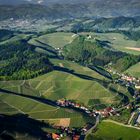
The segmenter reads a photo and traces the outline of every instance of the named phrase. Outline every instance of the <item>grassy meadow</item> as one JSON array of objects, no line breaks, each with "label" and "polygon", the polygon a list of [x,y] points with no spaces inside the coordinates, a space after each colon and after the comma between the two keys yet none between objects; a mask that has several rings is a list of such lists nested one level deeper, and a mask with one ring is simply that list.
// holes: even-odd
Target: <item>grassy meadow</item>
[{"label": "grassy meadow", "polygon": [[140,140],[140,130],[134,129],[136,128],[132,128],[126,127],[112,122],[108,122],[104,121],[102,122],[101,122],[97,129],[97,131],[93,134],[89,134],[86,139],[87,140],[93,140],[91,139],[98,140]]}]

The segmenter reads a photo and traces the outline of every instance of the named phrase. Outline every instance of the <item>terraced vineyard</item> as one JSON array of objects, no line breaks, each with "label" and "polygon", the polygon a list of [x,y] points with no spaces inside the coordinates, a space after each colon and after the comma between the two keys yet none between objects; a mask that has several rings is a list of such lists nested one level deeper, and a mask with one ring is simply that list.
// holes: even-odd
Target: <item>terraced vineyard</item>
[{"label": "terraced vineyard", "polygon": [[[79,128],[84,126],[88,123],[95,123],[95,118],[86,116],[83,113],[73,109],[56,106],[55,102],[60,99],[67,99],[77,103],[79,103],[91,109],[101,110],[110,106],[116,107],[120,107],[122,105],[134,100],[131,94],[126,87],[116,84],[112,81],[111,76],[105,69],[100,66],[96,66],[92,69],[89,68],[76,63],[76,61],[68,61],[58,57],[58,53],[65,46],[73,41],[78,35],[71,33],[66,33],[58,32],[35,37],[35,39],[32,35],[18,35],[0,43],[6,44],[7,42],[25,39],[27,41],[29,37],[33,37],[33,38],[29,40],[27,44],[32,44],[27,47],[33,46],[33,50],[31,50],[35,53],[39,52],[40,53],[47,54],[49,61],[52,65],[52,69],[51,70],[41,74],[41,73],[35,76],[36,78],[31,79],[27,78],[29,80],[14,80],[4,81],[4,77],[0,83],[0,113],[4,115],[8,115],[13,116],[21,114],[25,115],[34,120],[48,123],[52,125],[68,127],[75,127]],[[123,46],[127,40],[124,36],[115,33],[101,34],[103,35],[92,33],[91,41],[94,37],[103,40],[108,40],[112,43],[113,47],[119,50],[118,46]],[[107,132],[106,131],[104,135],[101,129],[106,127],[109,132],[110,130],[105,122],[104,122],[99,125],[99,131],[94,135],[98,137],[98,133],[106,139]],[[138,64],[130,68],[127,72],[135,74],[138,74],[139,66]],[[0,66],[6,66],[10,60],[1,59]],[[137,43],[130,40],[126,43],[130,44]],[[121,128],[109,123],[113,128],[117,127],[116,129]],[[35,64],[32,67],[41,65],[35,63]],[[129,133],[129,131],[123,130],[124,133]],[[36,61],[36,59],[32,59],[31,63]],[[23,70],[19,75],[24,74]],[[119,43],[120,40],[124,40],[120,44]],[[16,137],[21,137],[18,133]],[[120,134],[119,130],[116,135]],[[136,139],[138,135],[136,131]],[[115,129],[111,132],[114,133]],[[113,40],[114,35],[116,37]],[[44,61],[47,59],[44,57]],[[24,134],[23,137],[27,137]],[[107,137],[108,139],[113,137]],[[35,71],[33,69],[31,72]],[[26,54],[27,52],[23,53]]]},{"label": "terraced vineyard", "polygon": [[[59,125],[59,122],[63,119],[70,119],[68,126],[75,127],[80,127],[84,125],[85,125],[86,122],[88,122],[86,118],[87,117],[82,116],[82,114],[69,109],[65,109],[48,105],[34,100],[34,99],[27,98],[15,95],[8,94],[1,92],[0,93],[0,103],[1,107],[0,110],[1,114],[12,115],[19,113],[26,114],[27,114],[34,119],[39,120],[43,120],[47,122],[49,122],[56,125]],[[78,119],[80,123],[74,123],[77,122],[77,119]],[[92,121],[93,123],[93,120]]]},{"label": "terraced vineyard", "polygon": [[40,45],[38,46],[42,45],[40,46],[45,47],[45,45],[48,45],[53,47],[54,48],[62,48],[67,44],[71,43],[76,37],[77,35],[73,33],[55,32],[57,33],[52,33],[40,36],[38,38],[34,38],[29,41],[30,44],[37,46]]},{"label": "terraced vineyard", "polygon": [[51,61],[57,66],[59,66],[59,70],[56,70],[47,74],[30,80],[16,81],[11,81],[4,83],[6,82],[0,82],[1,88],[23,94],[46,98],[55,101],[59,99],[65,98],[70,100],[74,100],[83,104],[93,106],[98,108],[100,106],[104,107],[110,105],[115,104],[119,104],[122,100],[124,97],[119,94],[123,92],[123,95],[128,97],[131,101],[132,97],[131,94],[124,88],[120,86],[115,84],[111,84],[109,79],[108,79],[94,71],[88,68],[84,67],[72,62],[60,60],[52,59]]}]

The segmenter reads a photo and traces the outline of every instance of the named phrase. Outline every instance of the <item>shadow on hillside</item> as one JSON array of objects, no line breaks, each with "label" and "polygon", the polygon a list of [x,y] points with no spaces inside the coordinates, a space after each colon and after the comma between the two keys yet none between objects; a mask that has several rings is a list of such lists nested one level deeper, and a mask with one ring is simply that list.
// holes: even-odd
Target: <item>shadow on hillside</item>
[{"label": "shadow on hillside", "polygon": [[45,140],[51,140],[51,138],[49,138],[48,133],[42,130],[44,129],[41,128],[50,128],[49,124],[46,123],[42,121],[38,121],[28,117],[28,115],[20,114],[10,115],[12,116],[8,115],[1,114],[0,117],[0,139],[3,140],[15,140],[16,134],[17,132],[21,137],[25,137],[24,136],[26,137],[21,139],[27,139],[26,135],[27,136],[32,138],[30,139],[33,139],[38,140],[36,139]]},{"label": "shadow on hillside", "polygon": [[36,46],[39,47],[48,51],[57,55],[57,53],[55,49],[51,46],[38,40],[34,40],[37,42],[41,44],[46,46],[47,47],[40,46]]},{"label": "shadow on hillside", "polygon": [[[122,103],[124,103],[124,104],[128,103],[129,99],[128,97],[114,88],[112,87],[110,87],[110,82],[109,82],[95,78],[94,78],[90,76],[85,75],[76,73],[75,72],[74,70],[69,70],[69,69],[57,66],[54,66],[54,70],[68,73],[83,79],[86,80],[95,81],[105,88],[111,92],[113,92],[115,94],[119,95],[122,99]],[[48,99],[35,96],[22,94],[17,93],[10,91],[0,88],[0,92],[2,92],[8,94],[12,94],[27,98],[32,99],[36,101],[41,102],[45,104],[46,104],[57,107],[57,106],[56,102],[53,101]]]},{"label": "shadow on hillside", "polygon": [[53,106],[57,106],[57,104],[55,102],[48,99],[45,99],[40,97],[29,95],[22,94],[10,91],[3,89],[0,88],[0,92],[7,94],[11,94],[23,97],[27,98],[32,99],[39,102]]},{"label": "shadow on hillside", "polygon": [[[70,70],[70,69],[57,66],[54,66],[54,70],[55,70],[68,73],[83,79],[86,80],[96,81],[97,82],[105,88],[109,90],[109,91],[117,94],[121,97],[122,97],[122,101],[124,104],[128,103],[129,99],[128,97],[121,92],[118,91],[114,88],[109,86],[110,84],[110,82],[109,82],[95,78],[94,78],[90,76],[85,75],[76,73],[75,72],[74,70]],[[110,78],[111,80],[111,77],[107,77]]]},{"label": "shadow on hillside", "polygon": [[75,73],[75,71],[73,70],[71,70],[67,68],[56,66],[54,66],[54,70],[68,73],[83,79],[85,80],[89,80],[94,81],[101,82],[103,81],[96,78],[93,78],[93,77],[81,74]]},{"label": "shadow on hillside", "polygon": [[111,80],[112,80],[112,77],[110,73],[106,72],[103,68],[96,66],[90,66],[89,64],[88,68],[90,68],[90,69],[95,71],[101,75]]},{"label": "shadow on hillside", "polygon": [[111,48],[113,47],[110,46],[111,42],[107,40],[100,40],[96,39],[100,45],[106,48],[112,49]]}]

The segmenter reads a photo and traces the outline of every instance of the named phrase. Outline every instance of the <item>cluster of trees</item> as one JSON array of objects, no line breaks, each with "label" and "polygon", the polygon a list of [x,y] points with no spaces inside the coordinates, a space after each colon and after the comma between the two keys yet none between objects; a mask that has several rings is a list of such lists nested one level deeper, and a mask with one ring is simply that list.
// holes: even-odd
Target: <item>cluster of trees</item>
[{"label": "cluster of trees", "polygon": [[80,63],[84,65],[90,65],[103,66],[111,62],[115,65],[112,65],[119,70],[122,71],[126,70],[129,67],[136,63],[140,60],[140,57],[132,55],[117,51],[112,51],[114,50],[107,49],[102,46],[100,41],[96,40],[93,42],[86,40],[86,37],[82,36],[79,36],[81,37],[76,38],[72,43],[64,47],[63,54],[65,59],[66,59]]},{"label": "cluster of trees", "polygon": [[32,78],[44,73],[51,71],[53,68],[53,67],[48,58],[46,55],[38,53],[34,51],[35,47],[30,45],[25,41],[27,40],[20,40],[18,41],[13,41],[12,43],[8,43],[3,45],[0,45],[0,79],[27,79]]},{"label": "cluster of trees", "polygon": [[124,71],[133,65],[140,61],[140,56],[130,55],[126,54],[128,55],[126,55],[122,58],[119,59],[114,66],[115,68],[121,71]]},{"label": "cluster of trees", "polygon": [[[131,29],[140,27],[140,17],[114,17],[110,18],[102,18],[96,19],[86,23],[83,23],[83,21],[76,22],[72,27],[71,30],[73,32],[81,32],[85,31],[89,32],[92,31],[103,32],[110,31],[110,29],[117,30],[120,28]],[[138,34],[139,35],[138,31],[124,31],[125,35],[126,34],[133,39],[136,38],[138,38]]]},{"label": "cluster of trees", "polygon": [[4,40],[8,39],[13,36],[13,32],[8,30],[1,29],[0,32],[0,41],[4,41]]}]

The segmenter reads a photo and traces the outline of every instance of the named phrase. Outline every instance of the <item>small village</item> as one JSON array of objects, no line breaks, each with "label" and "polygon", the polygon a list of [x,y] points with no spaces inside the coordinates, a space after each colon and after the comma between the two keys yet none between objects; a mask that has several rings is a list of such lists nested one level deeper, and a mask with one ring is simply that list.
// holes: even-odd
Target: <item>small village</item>
[{"label": "small village", "polygon": [[[108,66],[107,71],[108,71],[114,75],[117,75],[118,79],[115,79],[115,83],[117,83],[128,88],[129,87],[135,88],[134,89],[134,93],[133,98],[136,100],[134,101],[139,101],[140,97],[140,78],[137,78],[133,76],[127,75],[129,74],[120,73],[114,70],[113,70],[109,67]],[[140,124],[140,105],[137,105],[135,106],[136,110],[136,114],[137,114],[134,121],[134,126],[139,126]],[[134,111],[132,114],[132,116],[134,112],[135,113]]]},{"label": "small village", "polygon": [[[96,120],[96,121],[98,120],[99,121],[99,119],[96,118],[99,118],[106,118],[110,116],[117,115],[119,115],[115,109],[116,108],[108,107],[102,110],[92,110],[87,107],[85,107],[85,106],[78,103],[73,102],[65,99],[61,99],[57,101],[56,100],[56,104],[61,107],[65,107],[67,108],[74,109],[82,113],[84,113],[84,115],[88,115],[89,117],[93,117],[97,119]],[[79,129],[66,127],[60,126],[54,126],[54,128],[59,130],[63,133],[59,134],[53,133],[52,132],[51,137],[53,140],[57,140],[64,139],[62,138],[67,136],[71,138],[73,139],[71,140],[79,140],[84,138],[86,134],[90,129],[94,128],[96,129],[95,125],[96,126],[99,122],[95,122],[97,123],[93,124],[89,123],[84,126],[84,127]],[[50,138],[50,135],[49,136]]]},{"label": "small village", "polygon": [[[76,103],[72,101],[64,99],[59,99],[61,100],[57,100],[56,103],[58,106],[73,109],[75,109],[79,111],[85,115],[89,115],[87,116],[91,117],[105,119],[111,116],[120,116],[119,112],[120,112],[119,110],[112,107],[108,107],[104,109],[98,110],[94,109],[92,110],[85,106],[78,103]],[[96,131],[96,127],[99,122],[97,123],[96,121],[96,124],[90,124],[90,123],[85,125],[84,127],[79,129],[66,127],[60,126],[54,126],[54,128],[60,130],[61,132],[61,134],[53,133],[48,136],[54,140],[60,140],[64,138],[65,137],[69,137],[73,139],[71,140],[79,140],[83,139],[90,129],[94,128]],[[135,126],[139,126],[140,124],[140,112],[135,119]],[[129,103],[126,107],[126,109],[130,109],[131,107]],[[138,109],[139,111],[139,108]]]},{"label": "small village", "polygon": [[86,113],[88,116],[93,117],[91,116],[95,117],[99,115],[104,118],[115,115],[120,115],[116,112],[115,108],[109,107],[106,108],[102,110],[93,110],[95,109],[92,110],[87,107],[85,107],[85,106],[78,103],[74,103],[74,102],[68,100],[62,99],[63,100],[58,100],[57,103],[57,105],[64,107],[68,107],[73,108],[80,110],[80,111]]},{"label": "small village", "polygon": [[[63,99],[59,99],[61,100],[57,100],[56,103],[59,106],[74,109],[78,110],[83,113],[91,117],[95,117],[96,118],[98,117],[103,118],[107,118],[111,116],[120,116],[119,109],[112,107],[110,107],[110,106],[104,109],[98,110],[94,109],[90,109],[90,108],[75,102],[69,100]],[[136,100],[140,98],[140,91],[139,93],[140,87],[140,79],[135,77],[130,76],[126,74],[122,74],[118,72],[114,71],[110,69],[108,71],[114,75],[117,75],[118,77],[118,79],[114,79],[116,80],[114,82],[119,84],[128,88],[129,87],[134,87],[135,90],[133,98]],[[85,135],[92,127],[95,127],[91,124],[88,124],[82,128],[78,133],[79,134],[75,133],[75,129],[74,129],[59,127],[59,129],[64,130],[61,132],[66,132],[67,136],[73,137],[72,138],[72,140],[78,140],[82,139],[80,137]],[[137,127],[140,125],[140,106],[137,105],[137,114],[134,119],[133,114],[133,113],[135,114],[136,113],[132,112],[132,116],[131,116],[134,121],[134,126]],[[53,134],[53,137],[52,137],[54,140],[58,140],[62,138],[63,134],[57,135],[59,134]],[[128,104],[125,106],[127,110],[128,109],[132,107],[130,106],[132,105]]]},{"label": "small village", "polygon": [[138,92],[140,89],[140,78],[137,78],[133,76],[131,76],[127,74],[121,73],[111,69],[110,66],[107,66],[106,70],[113,75],[117,76],[117,78],[115,78],[114,82],[126,87],[133,87],[135,89],[134,98],[137,98],[135,97],[139,98],[140,96]]},{"label": "small village", "polygon": [[115,75],[120,79],[117,79],[118,82],[127,87],[130,86],[134,86],[139,89],[140,87],[140,78],[137,78],[133,76],[131,76],[127,74],[118,72],[119,71],[114,70],[109,66],[113,64],[108,64],[110,65],[106,66],[106,70],[113,75]]}]

